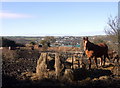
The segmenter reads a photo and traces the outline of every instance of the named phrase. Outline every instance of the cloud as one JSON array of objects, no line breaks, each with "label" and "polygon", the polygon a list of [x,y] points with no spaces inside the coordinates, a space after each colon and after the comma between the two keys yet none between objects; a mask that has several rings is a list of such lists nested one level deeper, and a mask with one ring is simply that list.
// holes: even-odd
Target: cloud
[{"label": "cloud", "polygon": [[8,12],[0,12],[0,18],[31,18],[32,16],[25,14],[12,13]]}]

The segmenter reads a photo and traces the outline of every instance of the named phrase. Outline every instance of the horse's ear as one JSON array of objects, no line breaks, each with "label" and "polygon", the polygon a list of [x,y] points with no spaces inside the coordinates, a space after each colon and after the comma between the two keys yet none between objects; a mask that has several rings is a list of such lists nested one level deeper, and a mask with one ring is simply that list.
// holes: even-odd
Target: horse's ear
[{"label": "horse's ear", "polygon": [[84,40],[87,38],[83,37],[83,41]]},{"label": "horse's ear", "polygon": [[88,37],[84,38],[87,40],[88,40]]}]

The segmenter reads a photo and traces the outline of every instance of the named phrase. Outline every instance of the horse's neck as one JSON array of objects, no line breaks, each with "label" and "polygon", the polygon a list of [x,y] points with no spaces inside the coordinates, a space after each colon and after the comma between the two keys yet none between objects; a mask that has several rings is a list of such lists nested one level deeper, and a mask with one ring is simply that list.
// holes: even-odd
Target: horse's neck
[{"label": "horse's neck", "polygon": [[88,42],[89,46],[93,46],[91,47],[95,46],[95,44],[90,42],[89,40]]},{"label": "horse's neck", "polygon": [[94,50],[97,45],[93,43],[92,44],[89,40],[88,43],[88,49]]}]

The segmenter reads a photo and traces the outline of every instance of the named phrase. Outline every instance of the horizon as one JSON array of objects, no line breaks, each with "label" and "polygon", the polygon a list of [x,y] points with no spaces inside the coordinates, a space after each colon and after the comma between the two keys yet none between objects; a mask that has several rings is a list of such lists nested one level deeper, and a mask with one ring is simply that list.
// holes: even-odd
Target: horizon
[{"label": "horizon", "polygon": [[2,5],[2,11],[0,15],[2,20],[2,30],[1,35],[4,36],[89,36],[102,35],[106,35],[104,31],[104,29],[107,25],[108,19],[111,15],[114,18],[117,14],[118,16],[118,3],[116,2],[3,2]]},{"label": "horizon", "polygon": [[85,36],[87,35],[83,36],[70,36],[64,35],[66,36],[0,36],[1,37],[88,37],[101,36],[109,36],[107,35],[95,35]]}]

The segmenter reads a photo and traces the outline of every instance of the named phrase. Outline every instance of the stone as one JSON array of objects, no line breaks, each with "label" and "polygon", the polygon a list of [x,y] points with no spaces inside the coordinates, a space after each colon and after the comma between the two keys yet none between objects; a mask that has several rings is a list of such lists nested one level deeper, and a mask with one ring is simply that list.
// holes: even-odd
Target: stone
[{"label": "stone", "polygon": [[59,56],[60,56],[59,53],[56,53],[55,58],[55,69],[56,77],[60,77],[62,75],[62,71],[64,67],[64,64],[62,64],[61,60]]},{"label": "stone", "polygon": [[101,76],[100,75],[99,80],[103,80],[108,79],[108,76]]},{"label": "stone", "polygon": [[70,69],[65,69],[65,70],[64,74],[63,79],[67,81],[73,81],[74,79],[73,71]]},{"label": "stone", "polygon": [[36,73],[37,75],[38,73],[38,75],[47,71],[47,53],[41,53],[41,55],[37,62]]}]

